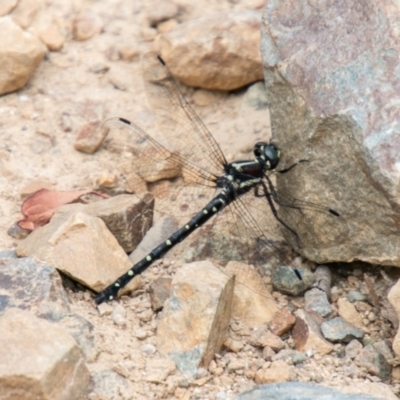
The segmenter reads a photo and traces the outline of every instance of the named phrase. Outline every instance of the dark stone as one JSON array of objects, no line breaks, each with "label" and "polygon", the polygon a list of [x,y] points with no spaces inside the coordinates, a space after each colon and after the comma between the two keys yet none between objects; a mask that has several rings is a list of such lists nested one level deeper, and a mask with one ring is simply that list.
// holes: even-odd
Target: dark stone
[{"label": "dark stone", "polygon": [[272,283],[273,287],[277,290],[294,296],[298,295],[308,288],[313,282],[314,276],[310,270],[303,268],[296,268],[302,277],[301,281],[290,266],[278,266],[274,271],[272,277]]},{"label": "dark stone", "polygon": [[0,259],[0,315],[9,307],[15,307],[31,311],[37,316],[54,322],[58,321],[70,312],[69,300],[62,285],[60,275],[54,268],[43,262],[38,261],[29,257],[17,259]]},{"label": "dark stone", "polygon": [[335,389],[330,388],[312,383],[286,382],[282,383],[276,383],[258,386],[247,391],[235,397],[234,400],[264,400],[268,399],[291,400],[374,400],[379,400],[378,398],[366,395],[356,394],[345,394]]},{"label": "dark stone", "polygon": [[369,374],[377,376],[384,381],[389,379],[391,375],[392,367],[381,353],[371,345],[366,345],[360,352],[356,357],[354,361],[357,366],[366,368]]},{"label": "dark stone", "polygon": [[355,327],[349,324],[340,317],[336,317],[329,321],[325,322],[321,325],[321,331],[324,337],[328,340],[332,342],[342,342],[347,343],[354,339],[360,339],[365,335],[362,331]]}]

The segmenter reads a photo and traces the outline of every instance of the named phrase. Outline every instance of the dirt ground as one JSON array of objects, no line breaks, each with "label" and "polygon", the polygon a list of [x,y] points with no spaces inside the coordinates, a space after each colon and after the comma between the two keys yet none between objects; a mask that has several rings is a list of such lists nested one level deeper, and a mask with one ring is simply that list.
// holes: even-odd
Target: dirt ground
[{"label": "dirt ground", "polygon": [[[144,32],[148,29],[148,10],[158,7],[160,2],[155,0],[137,0],[69,1],[56,0],[43,2],[41,12],[54,19],[62,28],[67,38],[61,50],[49,53],[39,66],[33,77],[23,89],[0,97],[0,185],[1,191],[0,214],[0,249],[15,247],[16,240],[7,235],[6,229],[21,218],[20,207],[26,193],[44,186],[59,190],[88,189],[95,188],[100,178],[114,171],[106,170],[96,157],[76,151],[73,146],[79,130],[95,116],[101,121],[110,117],[125,117],[149,132],[154,132],[152,112],[146,101],[141,76],[140,55],[151,48],[152,42],[146,41]],[[69,291],[74,311],[88,319],[95,327],[97,359],[89,367],[94,375],[98,374],[97,391],[91,394],[91,399],[208,398],[228,398],[254,385],[253,377],[232,371],[214,376],[210,383],[190,385],[180,373],[175,372],[163,383],[148,382],[144,379],[146,372],[146,358],[153,355],[157,317],[153,313],[147,321],[137,316],[150,308],[149,295],[144,293],[131,299],[123,299],[121,303],[126,312],[124,325],[118,326],[112,318],[101,317],[91,301],[89,293],[73,293]],[[268,111],[251,108],[244,100],[245,89],[230,93],[214,92],[215,102],[201,108],[192,101],[193,107],[216,138],[228,160],[246,158],[256,141],[269,139],[270,132]],[[334,355],[321,359],[313,359],[304,371],[304,379],[339,387],[364,383],[365,375],[341,375],[342,361]],[[253,0],[241,1],[228,0],[204,1],[174,0],[180,6],[179,23],[219,11],[253,9],[261,11],[263,2]],[[74,41],[71,36],[71,22],[77,12],[88,7],[100,17],[103,25],[103,32],[85,41]],[[132,61],[112,60],[115,49],[128,44],[137,50],[137,56]],[[262,359],[248,346],[240,356],[255,369]],[[143,280],[148,283],[163,274],[163,267],[154,267]],[[223,355],[216,362],[215,368],[224,367],[236,357]],[[110,393],[108,388],[101,392],[101,378],[115,385],[115,392]],[[197,90],[188,88],[185,93],[190,103]],[[117,377],[100,377],[103,370],[116,372]],[[338,287],[346,293],[346,278]],[[289,303],[285,296],[280,296],[281,304]],[[96,72],[100,66],[105,67],[106,72]],[[172,273],[175,267],[167,269]]]}]

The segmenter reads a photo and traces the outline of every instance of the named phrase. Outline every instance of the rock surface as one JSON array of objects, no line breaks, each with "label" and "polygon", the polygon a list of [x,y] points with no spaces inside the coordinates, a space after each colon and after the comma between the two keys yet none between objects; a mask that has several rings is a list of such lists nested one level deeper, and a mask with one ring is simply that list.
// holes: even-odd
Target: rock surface
[{"label": "rock surface", "polygon": [[35,231],[19,244],[17,250],[18,256],[33,256],[43,261],[50,263],[67,275],[72,277],[79,282],[97,291],[102,290],[130,268],[130,263],[128,258],[113,236],[106,227],[103,221],[97,218],[78,212],[73,214],[65,213],[53,218],[50,223]]},{"label": "rock surface", "polygon": [[2,67],[2,73],[0,77],[0,94],[8,93],[19,89],[25,85],[29,80],[46,53],[46,47],[34,36],[24,31],[8,17],[1,17],[0,22],[1,37],[0,44],[0,60]]},{"label": "rock surface", "polygon": [[153,218],[154,197],[150,194],[145,195],[141,201],[137,196],[124,194],[88,204],[72,204],[61,207],[56,211],[59,213],[67,212],[72,213],[81,212],[101,219],[117,240],[120,246],[128,253],[135,249],[141,241],[144,235],[149,229],[152,224]]},{"label": "rock surface", "polygon": [[174,360],[180,370],[190,375],[194,375],[198,366],[208,366],[215,353],[219,351],[227,336],[227,331],[231,314],[234,281],[224,274],[211,263],[205,261],[182,266],[172,281],[172,291],[170,299],[166,302],[157,332],[158,349]]},{"label": "rock surface", "polygon": [[235,400],[261,400],[269,398],[278,398],[281,400],[308,400],[312,399],[335,400],[378,400],[378,398],[365,395],[352,395],[342,393],[338,390],[310,383],[304,383],[291,382],[287,383],[278,383],[256,387],[235,397]]},{"label": "rock surface", "polygon": [[0,390],[5,399],[31,399],[34,392],[36,399],[43,400],[51,398],[56,400],[60,399],[83,400],[87,398],[89,390],[90,375],[84,361],[83,354],[73,338],[64,331],[61,327],[34,316],[30,313],[16,308],[8,309],[0,319]]},{"label": "rock surface", "polygon": [[232,317],[239,319],[245,325],[252,328],[271,322],[278,311],[277,304],[263,283],[260,276],[255,269],[248,265],[238,262],[230,261],[225,268],[221,268],[221,272],[225,272],[230,276],[235,276],[235,282],[234,295],[233,302]]},{"label": "rock surface", "polygon": [[[161,54],[175,77],[187,85],[208,89],[233,90],[262,79],[262,72],[259,45],[260,13],[248,11],[233,13],[223,13],[204,17],[178,26],[162,36],[159,44]],[[224,64],[224,68],[219,67]]]},{"label": "rock surface", "polygon": [[325,322],[321,326],[321,330],[324,337],[328,340],[332,342],[343,342],[347,343],[356,338],[361,340],[365,333],[348,323],[340,317],[337,317]]},{"label": "rock surface", "polygon": [[[397,315],[398,319],[400,319],[400,279],[390,290],[388,294],[388,299],[390,303],[393,307],[394,308]],[[395,355],[400,356],[400,331],[398,326],[397,328],[397,332],[393,342],[393,351],[397,354]]]},{"label": "rock surface", "polygon": [[303,351],[311,350],[325,356],[333,350],[333,345],[323,338],[320,327],[323,320],[319,317],[315,315],[312,315],[302,310],[298,310],[295,314],[296,318],[296,322],[292,332],[292,334],[296,350]]},{"label": "rock surface", "polygon": [[363,322],[361,315],[358,312],[353,304],[348,301],[344,298],[339,298],[337,303],[338,307],[338,313],[340,317],[348,323],[353,325],[354,326],[359,329],[362,329],[364,325]]},{"label": "rock surface", "polygon": [[[325,204],[339,213],[345,221],[347,228],[331,224],[325,235],[332,234],[332,241],[317,247],[305,240],[299,253],[316,262],[362,260],[370,263],[400,266],[400,218],[398,213],[399,185],[399,155],[398,125],[400,109],[397,105],[399,80],[397,60],[400,50],[397,32],[400,16],[399,7],[389,0],[378,3],[369,1],[360,8],[357,0],[344,3],[319,2],[317,8],[312,0],[301,4],[289,0],[282,2],[269,2],[263,15],[261,45],[266,85],[270,107],[273,136],[286,158],[283,167],[287,167],[300,160],[310,160],[278,178],[278,187],[291,190],[296,197],[319,204]],[[315,219],[308,229],[314,229]],[[341,14],[341,19],[332,17]],[[294,246],[293,238],[288,238]]]},{"label": "rock surface", "polygon": [[34,258],[29,257],[18,259],[4,259],[0,260],[0,314],[11,308],[19,308],[27,310],[39,317],[55,322],[60,321],[63,317],[71,312],[69,301],[62,284],[59,273],[52,267],[46,263],[35,260]]}]

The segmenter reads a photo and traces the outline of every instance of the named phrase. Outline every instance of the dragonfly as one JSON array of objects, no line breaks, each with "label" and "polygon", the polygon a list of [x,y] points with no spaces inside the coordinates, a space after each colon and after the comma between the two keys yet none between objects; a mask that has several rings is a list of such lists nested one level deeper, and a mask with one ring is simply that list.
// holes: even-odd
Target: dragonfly
[{"label": "dragonfly", "polygon": [[[171,184],[166,186],[165,192],[159,190],[158,211],[188,218],[179,229],[167,238],[121,276],[97,295],[94,300],[97,304],[117,298],[119,292],[132,279],[143,272],[178,244],[206,224],[212,228],[206,242],[211,247],[218,236],[224,238],[216,254],[223,252],[228,259],[252,260],[261,263],[273,259],[292,268],[298,279],[302,279],[300,272],[293,267],[286,253],[282,251],[276,243],[273,227],[278,224],[293,247],[299,249],[306,243],[318,247],[331,246],[345,239],[347,226],[340,213],[332,208],[299,200],[276,189],[272,178],[274,173],[288,173],[297,163],[283,170],[276,170],[283,154],[273,143],[259,141],[253,146],[254,159],[228,162],[216,140],[187,101],[161,56],[154,53],[146,53],[142,59],[143,77],[149,102],[156,116],[157,123],[167,141],[167,145],[162,144],[132,122],[124,118],[111,118],[103,124],[106,138],[104,144],[113,152],[119,154],[116,158],[131,168],[145,181],[152,185],[157,179],[157,171],[163,167],[165,177],[171,178]],[[136,195],[142,196],[139,190]]]}]

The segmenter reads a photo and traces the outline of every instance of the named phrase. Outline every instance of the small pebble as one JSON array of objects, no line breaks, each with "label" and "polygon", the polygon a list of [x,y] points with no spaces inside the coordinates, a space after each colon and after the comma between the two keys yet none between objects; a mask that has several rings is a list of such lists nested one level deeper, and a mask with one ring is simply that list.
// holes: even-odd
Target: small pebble
[{"label": "small pebble", "polygon": [[125,326],[126,324],[126,311],[124,307],[119,303],[118,303],[114,305],[112,312],[112,319],[114,323],[118,326]]},{"label": "small pebble", "polygon": [[348,301],[352,303],[356,301],[364,301],[366,300],[366,296],[360,292],[356,290],[352,290],[348,292],[347,296],[346,296]]},{"label": "small pebble", "polygon": [[100,316],[109,315],[111,314],[113,310],[111,306],[107,303],[105,302],[97,306],[97,308],[99,312]]},{"label": "small pebble", "polygon": [[134,330],[133,336],[140,340],[142,340],[146,339],[148,335],[146,330],[140,328],[135,331]]},{"label": "small pebble", "polygon": [[156,350],[156,347],[154,345],[150,344],[145,344],[141,346],[141,350],[145,355],[149,356],[155,354]]}]

